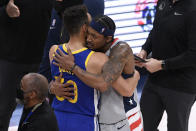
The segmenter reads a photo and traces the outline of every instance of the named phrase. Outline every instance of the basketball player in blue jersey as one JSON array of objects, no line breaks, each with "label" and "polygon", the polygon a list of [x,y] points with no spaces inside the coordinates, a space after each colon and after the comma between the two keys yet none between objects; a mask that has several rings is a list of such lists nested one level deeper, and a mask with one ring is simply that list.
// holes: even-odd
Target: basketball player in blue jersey
[{"label": "basketball player in blue jersey", "polygon": [[[84,83],[72,72],[76,66],[91,73],[96,74],[100,74],[104,64],[108,59],[106,55],[102,53],[92,51],[84,47],[87,28],[88,22],[87,11],[85,6],[76,6],[67,9],[64,13],[64,20],[65,18],[64,24],[70,35],[70,39],[67,44],[63,44],[59,46],[55,45],[51,48],[49,55],[51,64],[51,72],[54,81],[61,74],[62,76],[61,83],[72,83],[74,90],[74,96],[70,99],[66,99],[63,97],[57,96],[54,100],[52,105],[54,109],[58,123],[60,131],[94,131],[99,130],[97,121],[97,117],[98,109],[97,110],[98,102],[98,94],[97,90],[88,86]],[[68,51],[72,53],[74,58],[75,62],[71,70],[65,70],[60,66],[58,66],[54,63],[58,62],[53,59],[54,52],[57,56],[59,54],[63,55],[68,53]],[[133,80],[129,79],[125,80],[121,77],[119,77],[114,88],[120,92],[125,93],[129,92],[129,94],[133,92],[132,90],[135,89],[125,84],[127,83],[131,84]],[[119,83],[125,83],[122,88]],[[101,90],[104,91],[104,88]]]},{"label": "basketball player in blue jersey", "polygon": [[[107,16],[103,15],[104,16],[99,16],[92,21],[88,29],[87,42],[87,47],[96,51],[104,52],[109,56],[109,60],[103,65],[102,73],[98,75],[92,74],[83,70],[78,66],[75,66],[72,71],[83,81],[88,85],[93,87],[96,86],[100,86],[97,88],[102,88],[105,86],[112,85],[110,84],[115,83],[116,79],[122,74],[125,79],[130,78],[134,75],[134,66],[133,53],[129,51],[131,50],[128,44],[113,38],[115,30],[116,29],[115,24],[112,19]],[[117,92],[112,89],[114,88],[110,88],[105,92],[101,93],[101,100],[99,112],[99,120],[101,131],[116,131],[114,130],[127,131],[132,130],[137,131],[143,131],[143,125],[139,106],[137,98],[137,94],[136,89],[134,94],[130,97],[121,97],[126,95],[120,96]],[[63,55],[59,56],[57,55],[55,59],[57,60],[59,65],[65,69],[69,70],[75,65],[73,57],[70,52],[68,56]],[[125,125],[121,122],[124,120],[129,120],[129,130],[127,128],[123,128]]]}]

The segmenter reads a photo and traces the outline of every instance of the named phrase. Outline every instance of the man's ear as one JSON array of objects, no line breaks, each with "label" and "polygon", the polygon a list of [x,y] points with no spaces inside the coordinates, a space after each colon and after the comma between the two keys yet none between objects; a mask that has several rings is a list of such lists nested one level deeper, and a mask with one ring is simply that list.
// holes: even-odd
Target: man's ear
[{"label": "man's ear", "polygon": [[33,99],[37,97],[37,92],[33,90],[30,95],[30,98]]},{"label": "man's ear", "polygon": [[106,43],[107,43],[111,42],[113,37],[111,36],[107,36],[106,39]]},{"label": "man's ear", "polygon": [[85,23],[82,27],[82,31],[86,33],[88,28],[88,27]]},{"label": "man's ear", "polygon": [[87,13],[88,19],[89,24],[92,20],[92,17],[90,13]]}]

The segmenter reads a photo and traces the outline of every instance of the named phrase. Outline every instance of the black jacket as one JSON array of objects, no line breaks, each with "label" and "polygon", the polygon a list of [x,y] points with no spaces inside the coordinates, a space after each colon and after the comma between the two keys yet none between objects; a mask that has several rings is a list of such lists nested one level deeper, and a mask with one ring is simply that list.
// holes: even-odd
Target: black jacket
[{"label": "black jacket", "polygon": [[[37,108],[33,114],[29,117],[25,123],[24,121],[27,117],[27,116],[32,109],[33,108],[27,109],[23,109],[23,111],[22,115],[18,129],[18,131],[57,131],[59,130],[58,127],[55,115],[54,114],[51,107],[50,106],[47,102],[44,102],[41,106]],[[24,122],[25,124],[22,123]]]},{"label": "black jacket", "polygon": [[29,64],[33,63],[35,64],[40,62],[43,54],[43,50],[45,42],[47,36],[50,23],[51,11],[54,3],[53,1],[55,0],[15,0],[15,3],[18,7],[20,11],[20,17],[16,18],[12,18],[8,17],[7,12],[6,14],[5,8],[9,0],[0,0],[0,55],[0,59],[4,59],[5,60],[14,62],[19,63]]},{"label": "black jacket", "polygon": [[164,87],[174,89],[179,91],[183,91],[191,93],[196,93],[196,0],[180,0],[174,4],[172,4],[171,0],[159,0],[158,3],[155,18],[155,20],[153,24],[153,28],[149,35],[148,39],[142,48],[147,51],[148,55],[152,51],[152,57],[159,60],[165,60],[166,64],[166,70],[159,71],[150,75],[149,80],[158,85]]}]

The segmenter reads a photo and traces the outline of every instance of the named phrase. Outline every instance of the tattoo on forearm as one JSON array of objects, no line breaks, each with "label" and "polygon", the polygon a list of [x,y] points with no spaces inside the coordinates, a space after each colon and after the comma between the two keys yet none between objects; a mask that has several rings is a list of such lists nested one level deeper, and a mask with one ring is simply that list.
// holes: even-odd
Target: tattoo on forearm
[{"label": "tattoo on forearm", "polygon": [[132,56],[132,52],[130,48],[127,44],[119,44],[112,48],[111,53],[110,51],[109,61],[105,63],[102,71],[103,77],[105,81],[106,82],[111,85],[121,74],[125,65],[128,60],[128,58],[131,54]]},{"label": "tattoo on forearm", "polygon": [[103,70],[103,77],[107,84],[108,83],[110,85],[119,77],[122,71],[124,64],[119,62],[114,64],[114,62],[110,61],[109,61],[104,65]]}]

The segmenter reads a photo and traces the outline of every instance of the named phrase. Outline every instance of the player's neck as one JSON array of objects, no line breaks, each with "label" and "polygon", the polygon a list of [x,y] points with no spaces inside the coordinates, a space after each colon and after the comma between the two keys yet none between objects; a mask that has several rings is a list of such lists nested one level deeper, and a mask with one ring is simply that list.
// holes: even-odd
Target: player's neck
[{"label": "player's neck", "polygon": [[78,50],[82,48],[84,48],[85,41],[84,37],[82,37],[78,35],[74,35],[70,36],[70,41],[69,39],[68,45],[72,52],[73,51]]}]

